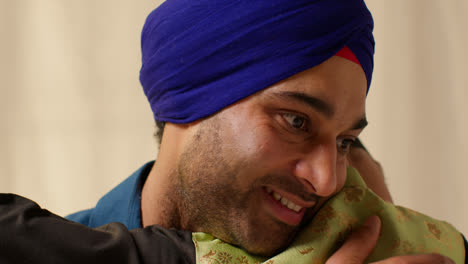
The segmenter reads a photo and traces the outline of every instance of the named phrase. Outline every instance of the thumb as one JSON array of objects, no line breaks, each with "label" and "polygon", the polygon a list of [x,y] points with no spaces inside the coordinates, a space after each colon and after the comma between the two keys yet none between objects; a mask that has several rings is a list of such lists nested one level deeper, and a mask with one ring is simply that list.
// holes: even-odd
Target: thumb
[{"label": "thumb", "polygon": [[380,218],[374,215],[368,218],[363,225],[356,230],[352,232],[341,248],[337,251],[327,260],[326,264],[339,264],[343,263],[352,264],[360,264],[364,262],[374,248],[377,242],[379,236],[381,225]]}]

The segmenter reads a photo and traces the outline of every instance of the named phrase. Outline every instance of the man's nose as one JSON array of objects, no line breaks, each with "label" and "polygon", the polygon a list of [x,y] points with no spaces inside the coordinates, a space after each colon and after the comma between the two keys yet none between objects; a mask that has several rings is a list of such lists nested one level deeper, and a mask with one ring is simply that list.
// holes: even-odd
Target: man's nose
[{"label": "man's nose", "polygon": [[315,145],[312,149],[302,156],[302,158],[297,162],[295,170],[295,175],[306,187],[310,192],[323,197],[331,196],[337,190],[337,183],[336,166],[337,154],[336,143],[334,143],[320,144]]}]

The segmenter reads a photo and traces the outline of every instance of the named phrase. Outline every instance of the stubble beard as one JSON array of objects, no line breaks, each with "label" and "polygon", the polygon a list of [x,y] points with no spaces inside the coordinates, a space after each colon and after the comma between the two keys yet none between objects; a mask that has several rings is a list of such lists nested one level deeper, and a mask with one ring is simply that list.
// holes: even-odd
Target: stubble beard
[{"label": "stubble beard", "polygon": [[180,229],[208,233],[226,242],[243,248],[252,254],[270,256],[276,253],[289,245],[296,233],[298,228],[287,225],[268,216],[259,214],[258,209],[254,205],[259,203],[254,199],[259,197],[258,193],[262,182],[267,181],[268,176],[255,180],[247,191],[238,189],[238,172],[249,163],[241,160],[228,161],[233,158],[222,146],[222,141],[219,134],[219,125],[202,125],[189,146],[180,157],[176,179],[177,181],[174,195],[178,195],[178,210]]}]

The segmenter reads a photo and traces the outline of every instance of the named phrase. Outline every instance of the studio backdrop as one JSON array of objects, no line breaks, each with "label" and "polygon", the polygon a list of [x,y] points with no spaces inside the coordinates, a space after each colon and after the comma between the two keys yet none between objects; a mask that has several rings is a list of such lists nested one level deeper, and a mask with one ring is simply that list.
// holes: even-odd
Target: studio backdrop
[{"label": "studio backdrop", "polygon": [[[13,192],[35,200],[48,209],[63,215],[82,209],[93,207],[100,197],[146,162],[156,158],[158,148],[153,136],[155,128],[151,111],[138,80],[141,57],[140,52],[140,32],[145,18],[161,1],[86,0],[78,1],[50,0],[0,0],[0,192]],[[376,47],[374,76],[367,102],[369,125],[362,137],[365,144],[374,156],[383,166],[389,187],[395,202],[452,223],[464,233],[468,234],[468,80],[468,0],[367,0],[367,4],[374,16]]]}]

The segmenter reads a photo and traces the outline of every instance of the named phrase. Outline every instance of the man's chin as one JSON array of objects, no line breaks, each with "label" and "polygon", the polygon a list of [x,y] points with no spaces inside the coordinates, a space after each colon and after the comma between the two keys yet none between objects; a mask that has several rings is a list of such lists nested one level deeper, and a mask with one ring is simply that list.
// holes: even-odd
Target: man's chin
[{"label": "man's chin", "polygon": [[289,238],[285,238],[281,239],[280,236],[275,236],[275,238],[271,237],[272,238],[261,238],[257,237],[254,239],[250,239],[247,241],[240,241],[237,239],[233,239],[233,237],[228,237],[216,235],[212,235],[215,237],[227,243],[240,248],[252,255],[264,257],[270,257],[276,255],[284,250],[291,244],[293,239]]},{"label": "man's chin", "polygon": [[286,244],[284,243],[276,245],[271,244],[262,246],[256,245],[252,247],[244,247],[242,248],[246,251],[250,254],[263,257],[271,257],[278,254],[283,251],[289,246],[290,242]]},{"label": "man's chin", "polygon": [[288,234],[281,234],[277,232],[272,232],[267,236],[263,237],[257,237],[254,239],[249,239],[247,243],[240,243],[240,247],[241,247],[246,251],[251,254],[264,257],[270,257],[276,255],[281,252],[285,250],[292,242],[297,232],[293,232]]}]

